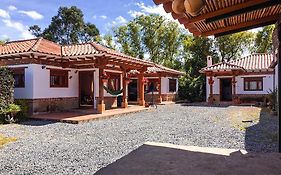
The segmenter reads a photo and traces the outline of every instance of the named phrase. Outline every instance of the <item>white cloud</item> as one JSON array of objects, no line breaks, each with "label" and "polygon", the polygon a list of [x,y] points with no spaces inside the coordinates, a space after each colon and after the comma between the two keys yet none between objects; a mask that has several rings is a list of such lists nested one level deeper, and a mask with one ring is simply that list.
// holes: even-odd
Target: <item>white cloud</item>
[{"label": "white cloud", "polygon": [[100,18],[103,19],[107,19],[107,16],[103,15],[101,15]]},{"label": "white cloud", "polygon": [[94,14],[93,19],[97,19],[97,16],[95,15]]},{"label": "white cloud", "polygon": [[9,19],[10,17],[9,13],[6,11],[2,9],[0,9],[0,17],[2,18]]},{"label": "white cloud", "polygon": [[165,17],[170,20],[173,20],[174,22],[174,20],[171,14],[170,13],[166,13],[163,7],[163,5],[161,5],[155,6],[157,5],[151,6],[146,6],[143,2],[141,3],[136,3],[135,5],[139,7],[141,11],[138,13],[149,14],[157,14]]},{"label": "white cloud", "polygon": [[19,13],[24,14],[28,16],[34,20],[39,20],[44,18],[45,17],[41,14],[35,11],[26,11],[20,10],[22,11],[18,11]]},{"label": "white cloud", "polygon": [[127,23],[127,21],[124,17],[120,16],[119,15],[116,19],[115,17],[115,21],[112,22],[115,24],[123,24]]},{"label": "white cloud", "polygon": [[12,5],[10,5],[9,7],[8,5],[8,10],[13,11],[17,10],[17,7],[16,7]]},{"label": "white cloud", "polygon": [[131,17],[136,18],[138,16],[145,15],[145,13],[143,12],[130,10],[128,13]]},{"label": "white cloud", "polygon": [[20,32],[21,36],[21,38],[26,39],[34,38],[34,36],[28,31],[28,27],[23,25],[22,23],[10,20],[11,19],[4,19],[2,20],[6,27],[12,28]]}]

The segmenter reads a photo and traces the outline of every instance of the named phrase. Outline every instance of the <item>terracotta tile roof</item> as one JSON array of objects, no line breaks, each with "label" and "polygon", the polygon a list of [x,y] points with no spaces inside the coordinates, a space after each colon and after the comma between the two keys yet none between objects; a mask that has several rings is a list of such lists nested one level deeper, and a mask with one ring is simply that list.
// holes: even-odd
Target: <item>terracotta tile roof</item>
[{"label": "terracotta tile roof", "polygon": [[206,67],[200,70],[201,73],[209,71],[214,71],[225,70],[223,71],[232,70],[236,70],[255,71],[266,71],[272,67],[270,67],[272,63],[273,61],[274,63],[274,59],[272,54],[253,54],[248,56],[231,61],[227,62],[223,62]]},{"label": "terracotta tile roof", "polygon": [[37,43],[31,48],[32,51],[41,53],[54,55],[61,56],[61,46],[58,44],[42,38],[38,38],[40,39],[37,39]]},{"label": "terracotta tile roof", "polygon": [[73,56],[86,55],[99,53],[91,43],[83,43],[85,44],[80,44],[68,45],[62,46],[62,55],[65,56]]},{"label": "terracotta tile roof", "polygon": [[38,39],[33,39],[29,40],[24,40],[12,42],[6,42],[5,44],[1,45],[0,46],[0,55],[13,54],[17,53],[21,53],[30,51],[32,47],[36,44],[37,40]]},{"label": "terracotta tile roof", "polygon": [[270,69],[270,66],[274,59],[272,54],[253,54],[248,56],[232,61],[228,62],[231,64],[233,64],[242,67],[246,70],[265,70]]},{"label": "terracotta tile roof", "polygon": [[163,72],[167,72],[179,75],[183,74],[182,72],[171,69],[165,67],[146,60],[143,60],[129,56],[114,50],[101,45],[94,42],[79,44],[66,45],[62,46],[58,44],[48,40],[41,38],[34,39],[8,42],[0,46],[0,56],[3,55],[21,53],[29,53],[31,52],[47,54],[51,55],[55,55],[62,58],[68,58],[66,57],[89,55],[97,56],[97,54],[101,54],[107,56],[115,56],[119,59],[123,60],[124,59],[129,62],[135,62],[139,64],[144,64],[152,67],[148,67],[148,73]]}]

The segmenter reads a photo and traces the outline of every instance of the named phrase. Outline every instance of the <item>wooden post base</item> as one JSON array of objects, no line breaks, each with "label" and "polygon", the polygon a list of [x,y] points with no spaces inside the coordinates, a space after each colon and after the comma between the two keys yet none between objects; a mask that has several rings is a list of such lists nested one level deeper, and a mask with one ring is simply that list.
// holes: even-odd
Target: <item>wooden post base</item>
[{"label": "wooden post base", "polygon": [[125,102],[122,102],[122,108],[128,108],[128,103],[126,99]]},{"label": "wooden post base", "polygon": [[158,101],[160,103],[162,103],[162,98],[163,97],[159,96]]},{"label": "wooden post base", "polygon": [[145,106],[145,100],[139,100],[139,105],[141,106]]},{"label": "wooden post base", "polygon": [[99,111],[97,112],[101,114],[105,112],[105,104],[98,104],[97,109]]}]

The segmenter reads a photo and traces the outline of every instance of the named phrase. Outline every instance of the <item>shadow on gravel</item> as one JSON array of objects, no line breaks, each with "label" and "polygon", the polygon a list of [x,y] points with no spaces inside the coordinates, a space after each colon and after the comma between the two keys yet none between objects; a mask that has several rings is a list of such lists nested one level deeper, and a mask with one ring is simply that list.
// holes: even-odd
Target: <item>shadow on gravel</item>
[{"label": "shadow on gravel", "polygon": [[180,175],[188,174],[195,175],[202,175],[223,174],[232,175],[236,174],[243,175],[253,174],[258,175],[279,175],[281,170],[281,162],[280,155],[276,153],[266,154],[248,154],[244,155],[239,151],[220,150],[212,151],[212,153],[207,153],[203,151],[193,151],[150,145],[143,145],[120,159],[95,173],[95,175],[107,175],[111,174],[118,175]]},{"label": "shadow on gravel", "polygon": [[277,138],[278,134],[278,117],[270,114],[270,113],[267,109],[263,108],[260,113],[259,119],[259,123],[253,125],[246,128],[245,135],[245,149],[250,152],[250,151],[255,152],[277,152],[278,150],[278,142]]},{"label": "shadow on gravel", "polygon": [[56,121],[44,120],[36,120],[30,119],[30,120],[19,123],[20,125],[35,126],[43,126],[52,124],[57,123]]}]

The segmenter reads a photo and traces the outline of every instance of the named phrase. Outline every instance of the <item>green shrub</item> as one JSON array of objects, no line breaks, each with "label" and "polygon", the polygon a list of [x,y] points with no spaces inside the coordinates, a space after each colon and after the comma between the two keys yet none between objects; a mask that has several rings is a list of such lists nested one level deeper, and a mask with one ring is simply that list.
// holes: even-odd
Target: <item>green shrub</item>
[{"label": "green shrub", "polygon": [[14,80],[12,72],[7,68],[5,67],[0,67],[0,122],[12,122],[16,119],[13,118],[15,117],[17,113],[21,111],[21,107],[20,106],[13,103],[14,101]]},{"label": "green shrub", "polygon": [[5,114],[5,111],[8,110],[10,104],[12,104],[14,100],[14,79],[11,71],[5,67],[0,67],[0,114]]},{"label": "green shrub", "polygon": [[22,121],[27,120],[28,116],[29,108],[28,102],[25,100],[15,100],[15,104],[19,105],[21,109],[21,111],[17,113],[15,117],[14,117],[16,121]]}]

